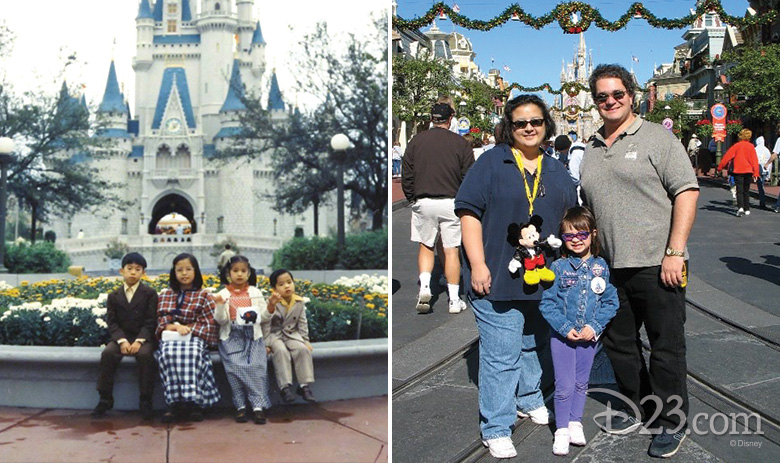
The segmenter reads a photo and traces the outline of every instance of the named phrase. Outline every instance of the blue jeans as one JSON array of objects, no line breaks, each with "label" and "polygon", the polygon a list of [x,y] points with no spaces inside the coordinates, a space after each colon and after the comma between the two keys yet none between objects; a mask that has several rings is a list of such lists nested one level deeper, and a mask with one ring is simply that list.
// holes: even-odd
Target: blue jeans
[{"label": "blue jeans", "polygon": [[392,159],[392,174],[395,175],[401,175],[401,160],[396,159]]},{"label": "blue jeans", "polygon": [[538,352],[549,342],[550,328],[539,312],[539,301],[492,301],[481,299],[471,299],[480,336],[479,347],[479,399],[481,435],[484,440],[511,436],[511,427],[515,423],[517,410],[527,412],[544,406],[544,399],[540,389],[542,372]]}]

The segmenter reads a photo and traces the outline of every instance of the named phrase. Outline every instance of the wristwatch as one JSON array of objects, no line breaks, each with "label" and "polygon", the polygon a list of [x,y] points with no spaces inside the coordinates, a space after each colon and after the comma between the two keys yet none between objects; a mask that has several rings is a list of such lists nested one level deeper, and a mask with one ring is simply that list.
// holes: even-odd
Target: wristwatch
[{"label": "wristwatch", "polygon": [[665,253],[666,256],[684,257],[684,251],[676,250],[670,247],[667,247]]}]

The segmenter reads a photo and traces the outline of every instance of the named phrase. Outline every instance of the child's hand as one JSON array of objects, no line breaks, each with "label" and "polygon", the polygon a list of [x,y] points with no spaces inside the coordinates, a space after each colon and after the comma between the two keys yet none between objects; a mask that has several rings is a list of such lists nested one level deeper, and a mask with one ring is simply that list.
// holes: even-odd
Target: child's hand
[{"label": "child's hand", "polygon": [[579,336],[580,340],[585,341],[592,341],[595,337],[595,333],[593,329],[589,326],[587,325],[582,328],[582,329],[579,334]]},{"label": "child's hand", "polygon": [[189,326],[185,325],[176,325],[176,330],[180,335],[185,336],[191,332],[191,328]]},{"label": "child's hand", "polygon": [[225,302],[225,300],[222,295],[218,294],[214,297],[214,299],[217,304],[221,304]]},{"label": "child's hand", "polygon": [[313,351],[313,348],[311,344],[307,342],[306,344],[305,342],[305,344],[307,348],[310,352]]},{"label": "child's hand", "polygon": [[270,313],[274,313],[276,304],[282,300],[282,298],[280,294],[275,291],[274,290],[268,300],[267,307],[267,311]]},{"label": "child's hand", "polygon": [[131,352],[131,348],[130,350],[131,345],[128,340],[127,342],[122,342],[120,345],[120,350],[123,355],[132,355]]},{"label": "child's hand", "polygon": [[567,334],[566,337],[569,340],[575,342],[580,340],[580,335],[576,330],[572,328]]},{"label": "child's hand", "polygon": [[272,352],[271,348],[270,347],[266,347],[266,352],[267,354],[271,354]]}]

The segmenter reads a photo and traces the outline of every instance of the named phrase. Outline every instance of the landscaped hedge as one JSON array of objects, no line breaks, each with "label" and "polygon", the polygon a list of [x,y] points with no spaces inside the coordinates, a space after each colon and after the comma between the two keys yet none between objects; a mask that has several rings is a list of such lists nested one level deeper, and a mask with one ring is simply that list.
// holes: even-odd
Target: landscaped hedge
[{"label": "landscaped hedge", "polygon": [[70,259],[66,253],[57,249],[52,242],[38,242],[33,245],[26,243],[22,243],[6,247],[5,261],[4,262],[6,267],[10,273],[59,273],[66,272],[70,263]]},{"label": "landscaped hedge", "polygon": [[316,270],[333,270],[340,262],[345,269],[361,270],[366,269],[383,269],[388,267],[388,233],[386,228],[382,230],[346,235],[344,251],[339,259],[336,237],[325,237],[293,238],[274,253],[272,268],[278,268]]}]

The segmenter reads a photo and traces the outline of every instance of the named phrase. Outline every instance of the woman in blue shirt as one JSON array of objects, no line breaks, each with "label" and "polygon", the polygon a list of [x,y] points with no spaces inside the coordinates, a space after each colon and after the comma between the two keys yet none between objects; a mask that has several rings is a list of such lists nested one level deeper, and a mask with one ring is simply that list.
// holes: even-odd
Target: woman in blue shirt
[{"label": "woman in blue shirt", "polygon": [[512,458],[517,454],[509,435],[517,416],[530,416],[535,424],[548,424],[548,414],[541,391],[541,367],[537,353],[549,341],[549,328],[540,315],[538,308],[543,289],[542,285],[524,285],[522,272],[512,273],[508,268],[517,244],[508,240],[509,225],[527,222],[532,215],[539,215],[543,220],[540,235],[547,236],[557,232],[565,210],[577,204],[575,187],[565,167],[557,160],[543,154],[540,148],[542,142],[555,134],[555,125],[545,102],[535,95],[521,95],[507,102],[502,120],[501,144],[481,155],[466,175],[456,197],[455,208],[461,220],[464,253],[463,278],[467,295],[474,310],[480,337],[479,399],[482,440],[495,458]]}]

